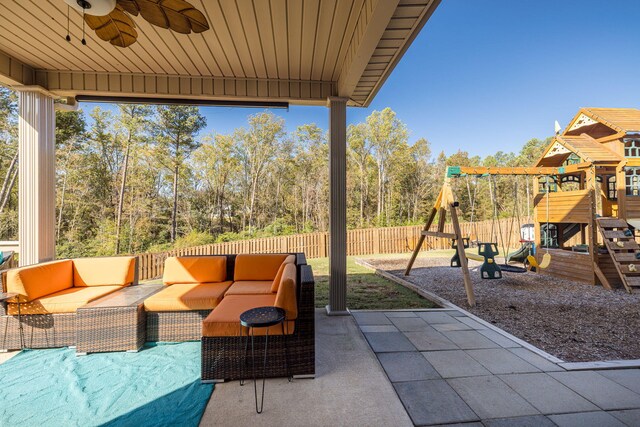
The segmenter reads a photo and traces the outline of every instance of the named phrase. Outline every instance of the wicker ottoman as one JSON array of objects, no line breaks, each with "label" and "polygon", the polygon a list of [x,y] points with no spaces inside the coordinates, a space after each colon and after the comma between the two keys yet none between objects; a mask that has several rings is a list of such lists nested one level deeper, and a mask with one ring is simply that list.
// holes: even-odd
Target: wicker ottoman
[{"label": "wicker ottoman", "polygon": [[76,355],[84,355],[88,353],[119,351],[137,351],[144,345],[146,337],[146,314],[142,303],[146,298],[162,289],[162,285],[137,285],[125,288],[79,308],[76,313]]}]

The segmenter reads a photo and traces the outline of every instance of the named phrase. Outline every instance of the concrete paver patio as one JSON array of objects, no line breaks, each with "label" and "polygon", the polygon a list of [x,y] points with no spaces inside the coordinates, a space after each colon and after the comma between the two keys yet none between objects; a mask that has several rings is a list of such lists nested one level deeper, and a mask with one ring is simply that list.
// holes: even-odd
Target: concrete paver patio
[{"label": "concrete paver patio", "polygon": [[466,426],[478,425],[493,426],[640,426],[640,369],[567,371],[555,359],[498,329],[468,316],[463,310],[440,309],[434,310],[385,312],[372,311],[352,313],[415,425],[441,425],[462,423]]}]

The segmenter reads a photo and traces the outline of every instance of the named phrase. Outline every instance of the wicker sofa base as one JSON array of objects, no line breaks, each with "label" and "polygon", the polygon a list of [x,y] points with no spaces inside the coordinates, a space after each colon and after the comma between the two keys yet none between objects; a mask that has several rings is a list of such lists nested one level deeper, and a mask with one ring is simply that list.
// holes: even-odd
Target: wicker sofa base
[{"label": "wicker sofa base", "polygon": [[154,312],[146,312],[146,340],[150,342],[170,342],[199,341],[202,335],[202,322],[212,310],[201,310],[197,311]]},{"label": "wicker sofa base", "polygon": [[[269,336],[268,347],[268,362],[264,374],[262,369],[262,359],[264,352],[265,336],[255,336],[255,344],[256,372],[258,377],[264,375],[269,378],[276,377],[284,377],[288,374],[294,376],[315,376],[315,362],[313,345],[306,345],[300,341],[300,337],[292,336],[286,337],[287,343],[285,350],[285,337],[281,335]],[[202,337],[202,368],[201,377],[202,381],[225,380],[233,380],[250,377],[252,373],[251,355],[250,344],[245,359],[245,349],[240,337],[227,336],[223,337]],[[287,374],[285,359],[288,363],[289,371]]]},{"label": "wicker sofa base", "polygon": [[[315,312],[314,308],[315,294],[315,283],[311,267],[303,263],[300,267],[298,298],[298,317],[295,322],[295,333],[286,337],[289,375],[315,377]],[[202,366],[201,381],[233,380],[243,378],[247,378],[252,371],[248,371],[245,367],[245,350],[239,336],[201,337]],[[285,361],[285,337],[281,335],[269,336],[268,349],[268,365],[264,373],[266,377],[287,377]],[[265,338],[261,336],[255,336],[254,341],[256,356],[263,355]],[[261,358],[256,364],[257,374],[262,377],[262,363]]]},{"label": "wicker sofa base", "polygon": [[[59,314],[25,315],[21,316],[24,339],[24,346],[27,348],[52,348],[70,346],[76,345],[76,313],[63,313]],[[17,350],[21,348],[20,333],[20,325],[18,321],[18,316],[9,315],[4,315],[0,316],[0,351]]]}]

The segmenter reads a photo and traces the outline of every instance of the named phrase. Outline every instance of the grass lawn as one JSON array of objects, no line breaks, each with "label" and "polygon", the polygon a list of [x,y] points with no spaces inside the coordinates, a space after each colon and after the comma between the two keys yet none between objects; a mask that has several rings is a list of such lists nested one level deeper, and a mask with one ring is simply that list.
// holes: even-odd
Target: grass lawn
[{"label": "grass lawn", "polygon": [[[422,308],[431,308],[438,307],[435,303],[400,285],[376,275],[372,270],[356,264],[354,257],[347,257],[347,300],[349,309],[399,309]],[[316,300],[316,307],[323,308],[328,304],[329,287],[328,282],[328,258],[307,259],[308,264],[312,266],[316,284],[315,296]]]}]

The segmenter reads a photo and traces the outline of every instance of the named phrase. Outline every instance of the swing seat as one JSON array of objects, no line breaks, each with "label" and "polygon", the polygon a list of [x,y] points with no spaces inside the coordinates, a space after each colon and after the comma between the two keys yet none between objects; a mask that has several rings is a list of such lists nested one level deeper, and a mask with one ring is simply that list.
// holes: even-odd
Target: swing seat
[{"label": "swing seat", "polygon": [[528,255],[527,259],[529,263],[532,267],[543,269],[549,267],[551,260],[551,256],[548,252],[543,255],[542,262],[538,263],[536,258],[532,255]]},{"label": "swing seat", "polygon": [[478,255],[478,254],[467,251],[465,251],[465,256],[466,254],[467,259],[470,259],[481,262],[484,262],[484,256]]}]

